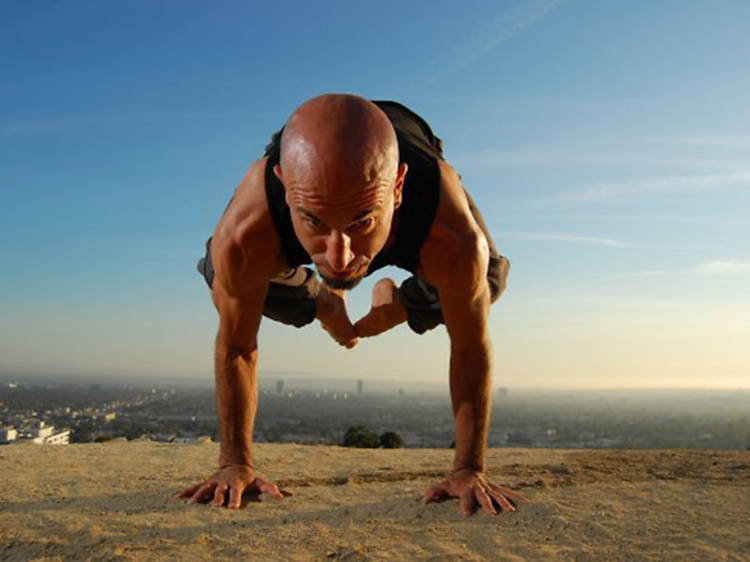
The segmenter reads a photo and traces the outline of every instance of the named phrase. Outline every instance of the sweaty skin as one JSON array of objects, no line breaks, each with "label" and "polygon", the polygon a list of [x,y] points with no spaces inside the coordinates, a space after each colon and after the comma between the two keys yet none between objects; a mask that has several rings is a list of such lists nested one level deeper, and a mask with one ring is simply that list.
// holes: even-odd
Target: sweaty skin
[{"label": "sweaty skin", "polygon": [[[351,349],[361,337],[375,336],[406,321],[406,313],[397,296],[395,282],[383,278],[374,286],[371,311],[353,325],[345,309],[345,292],[363,277],[371,260],[394,240],[393,218],[401,202],[407,166],[399,163],[397,139],[389,119],[377,106],[358,96],[330,94],[311,99],[293,113],[283,131],[280,164],[273,171],[284,185],[295,232],[324,281],[317,302],[317,317],[324,329],[341,345]],[[235,508],[240,507],[243,491],[253,491],[283,498],[278,486],[254,473],[252,438],[257,402],[257,336],[269,281],[288,268],[267,204],[264,178],[266,159],[253,163],[213,234],[211,249],[215,273],[211,296],[219,314],[215,359],[217,405],[221,429],[219,471],[175,496]],[[489,513],[515,510],[514,503],[523,496],[489,480],[485,474],[485,454],[490,408],[491,345],[487,330],[490,295],[486,275],[489,257],[487,242],[472,216],[458,176],[451,166],[441,160],[440,203],[430,233],[421,250],[418,275],[438,289],[451,345],[450,384],[455,426],[456,448],[452,470],[445,479],[425,490],[424,502],[457,496],[462,513],[470,514],[480,506]]]}]

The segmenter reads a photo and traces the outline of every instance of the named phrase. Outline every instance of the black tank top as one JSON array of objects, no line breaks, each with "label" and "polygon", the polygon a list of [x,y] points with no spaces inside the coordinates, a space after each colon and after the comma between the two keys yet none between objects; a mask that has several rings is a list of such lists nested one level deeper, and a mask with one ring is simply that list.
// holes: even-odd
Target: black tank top
[{"label": "black tank top", "polygon": [[[373,101],[388,116],[396,132],[401,162],[407,162],[408,168],[403,193],[402,203],[393,215],[396,227],[395,239],[389,248],[382,250],[371,262],[367,275],[387,265],[394,265],[415,273],[418,266],[420,249],[427,237],[438,208],[440,176],[438,160],[442,159],[442,142],[432,131],[426,121],[403,105],[392,101]],[[281,240],[282,250],[291,268],[312,262],[310,256],[300,243],[294,231],[283,185],[273,172],[273,167],[279,163],[282,129],[273,135],[265,150],[267,161],[265,173],[265,186],[270,211]]]}]

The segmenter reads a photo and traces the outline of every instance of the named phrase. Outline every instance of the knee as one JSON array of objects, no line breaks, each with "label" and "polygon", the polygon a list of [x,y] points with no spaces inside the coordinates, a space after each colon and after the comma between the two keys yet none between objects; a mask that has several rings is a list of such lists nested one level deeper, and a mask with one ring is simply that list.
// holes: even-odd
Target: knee
[{"label": "knee", "polygon": [[506,288],[510,267],[510,261],[505,257],[499,254],[490,258],[490,262],[488,270],[488,281],[490,286],[491,302],[493,303],[498,300]]},{"label": "knee", "polygon": [[398,296],[407,313],[407,323],[411,330],[420,335],[444,322],[438,292],[436,288],[413,275],[403,282],[398,291]]},{"label": "knee", "polygon": [[279,322],[299,328],[311,323],[316,318],[316,298],[319,288],[317,277],[311,269],[306,267],[300,267],[295,269],[291,269],[285,274],[270,281],[264,305],[263,315]]}]

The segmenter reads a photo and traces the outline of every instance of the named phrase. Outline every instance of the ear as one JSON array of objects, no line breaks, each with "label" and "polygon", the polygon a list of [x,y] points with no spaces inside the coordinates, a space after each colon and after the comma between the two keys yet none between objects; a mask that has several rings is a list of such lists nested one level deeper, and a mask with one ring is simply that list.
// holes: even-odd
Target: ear
[{"label": "ear", "polygon": [[394,209],[398,208],[402,202],[403,194],[403,188],[405,180],[406,175],[408,170],[408,166],[405,162],[401,162],[399,166],[395,183],[394,188]]},{"label": "ear", "polygon": [[[279,164],[276,164],[273,168],[273,172],[274,174],[284,187],[283,176],[281,168]],[[285,189],[285,200],[287,205],[291,207],[291,204],[289,200],[289,191]]]}]

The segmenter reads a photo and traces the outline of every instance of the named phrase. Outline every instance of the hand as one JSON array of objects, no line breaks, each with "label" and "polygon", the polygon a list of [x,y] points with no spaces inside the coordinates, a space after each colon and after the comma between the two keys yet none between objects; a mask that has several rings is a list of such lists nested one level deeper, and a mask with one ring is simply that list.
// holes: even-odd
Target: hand
[{"label": "hand", "polygon": [[243,491],[253,491],[259,493],[267,493],[279,499],[284,497],[276,484],[257,476],[251,467],[243,465],[230,465],[221,469],[209,477],[203,482],[185,489],[173,497],[181,499],[190,498],[190,503],[209,502],[213,505],[219,507],[223,505],[228,494],[227,508],[240,508]]},{"label": "hand", "polygon": [[320,321],[323,328],[336,342],[345,347],[350,349],[354,347],[358,340],[357,335],[346,311],[345,298],[345,290],[332,289],[322,284],[316,298],[316,317]]},{"label": "hand", "polygon": [[398,295],[398,289],[393,279],[385,278],[378,281],[373,288],[371,309],[366,315],[355,323],[354,328],[358,337],[367,337],[377,335],[407,321],[407,313]]},{"label": "hand", "polygon": [[466,468],[455,471],[449,475],[447,479],[428,488],[423,497],[424,503],[439,501],[452,497],[457,497],[460,501],[460,510],[465,515],[471,515],[480,505],[487,513],[496,514],[498,508],[502,511],[512,512],[516,510],[515,502],[527,499],[524,495],[499,485],[489,480],[483,472]]}]

